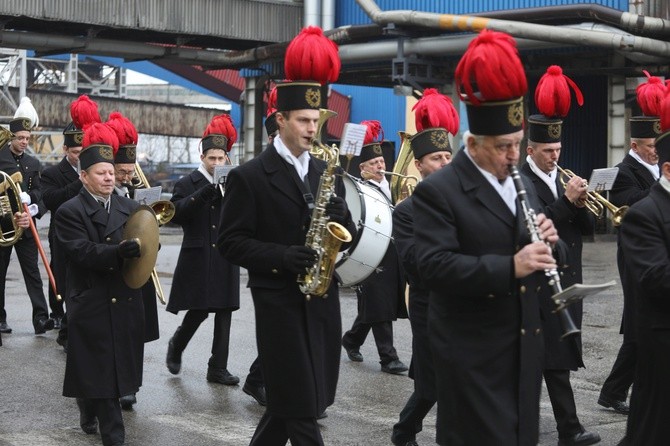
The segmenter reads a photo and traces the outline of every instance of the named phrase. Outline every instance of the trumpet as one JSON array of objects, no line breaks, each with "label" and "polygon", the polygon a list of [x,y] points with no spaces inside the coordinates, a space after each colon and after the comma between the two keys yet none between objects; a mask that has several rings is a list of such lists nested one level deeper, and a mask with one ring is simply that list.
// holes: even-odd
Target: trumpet
[{"label": "trumpet", "polygon": [[[614,226],[616,227],[620,226],[627,211],[630,206],[626,206],[617,207],[612,203],[606,199],[599,193],[591,190],[583,201],[584,206],[593,214],[598,218],[604,217],[605,209],[609,210],[612,215],[611,219]],[[557,163],[556,167],[560,173],[559,180],[564,188],[565,188],[570,179],[576,176],[571,170],[561,168]]]}]

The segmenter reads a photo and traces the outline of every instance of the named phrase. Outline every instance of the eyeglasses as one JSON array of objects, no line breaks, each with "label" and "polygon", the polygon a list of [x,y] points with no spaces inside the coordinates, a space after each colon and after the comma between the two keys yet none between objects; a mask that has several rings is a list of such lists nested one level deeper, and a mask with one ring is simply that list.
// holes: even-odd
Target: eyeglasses
[{"label": "eyeglasses", "polygon": [[134,170],[125,170],[119,169],[115,171],[116,175],[125,177],[126,176],[133,176],[134,172]]}]

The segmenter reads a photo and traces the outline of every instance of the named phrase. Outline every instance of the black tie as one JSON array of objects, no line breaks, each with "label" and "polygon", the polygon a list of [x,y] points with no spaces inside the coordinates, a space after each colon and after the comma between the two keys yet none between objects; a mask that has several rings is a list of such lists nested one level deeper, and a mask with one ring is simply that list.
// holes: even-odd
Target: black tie
[{"label": "black tie", "polygon": [[105,202],[101,200],[97,200],[98,202],[101,206],[101,207],[106,208]]}]

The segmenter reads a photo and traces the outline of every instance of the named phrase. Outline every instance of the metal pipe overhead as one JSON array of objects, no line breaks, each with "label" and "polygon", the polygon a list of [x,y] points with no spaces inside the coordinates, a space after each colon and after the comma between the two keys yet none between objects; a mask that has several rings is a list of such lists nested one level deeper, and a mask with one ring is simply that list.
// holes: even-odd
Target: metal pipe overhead
[{"label": "metal pipe overhead", "polygon": [[568,28],[472,16],[434,13],[406,10],[382,11],[373,0],[355,0],[374,22],[382,26],[390,24],[424,27],[449,31],[464,31],[479,32],[485,29],[505,32],[515,37],[571,45],[600,47],[623,52],[639,52],[654,56],[665,57],[670,57],[670,42],[621,33],[614,33],[586,30],[572,30]]}]

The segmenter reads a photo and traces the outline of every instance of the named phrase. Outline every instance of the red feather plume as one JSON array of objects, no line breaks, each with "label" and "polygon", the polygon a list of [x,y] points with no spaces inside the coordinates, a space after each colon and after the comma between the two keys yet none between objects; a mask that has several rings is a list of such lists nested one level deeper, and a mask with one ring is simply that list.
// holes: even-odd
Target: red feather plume
[{"label": "red feather plume", "polygon": [[425,129],[435,127],[444,128],[453,135],[457,134],[459,127],[459,116],[450,98],[441,94],[434,88],[426,88],[422,96],[412,109],[415,113],[415,123],[417,132],[421,132]]},{"label": "red feather plume", "polygon": [[365,145],[375,142],[381,142],[384,138],[384,133],[380,121],[376,120],[369,120],[360,122],[361,125],[365,125],[367,128],[363,143]]},{"label": "red feather plume", "polygon": [[277,90],[275,85],[270,91],[268,94],[267,103],[267,108],[266,117],[277,111],[276,109],[277,95]]},{"label": "red feather plume", "polygon": [[116,155],[119,147],[119,141],[115,131],[107,124],[99,123],[88,124],[83,130],[84,131],[82,146],[84,150],[91,145],[100,144],[112,146],[114,155]]},{"label": "red feather plume", "polygon": [[331,40],[325,37],[321,28],[314,26],[310,26],[305,28],[291,41],[286,50],[285,59],[285,76],[292,81],[309,80],[318,82],[323,85],[334,82],[338,79],[341,67],[341,62],[339,57],[337,45]]},{"label": "red feather plume", "polygon": [[661,101],[665,98],[667,89],[660,77],[652,76],[645,70],[642,71],[648,78],[646,82],[639,85],[636,89],[637,101],[642,111],[643,115],[648,116],[659,116],[661,112]]},{"label": "red feather plume", "polygon": [[93,101],[86,95],[82,95],[70,104],[70,113],[75,127],[82,130],[88,125],[95,123],[101,123],[101,119],[98,111],[98,107],[97,103]]},{"label": "red feather plume", "polygon": [[458,64],[455,73],[456,86],[461,98],[477,105],[482,102],[507,100],[523,96],[527,90],[527,81],[524,69],[520,60],[515,40],[508,34],[494,31],[484,30],[471,41],[465,53]]},{"label": "red feather plume", "polygon": [[662,100],[660,108],[660,122],[661,128],[664,133],[670,130],[670,94]]},{"label": "red feather plume", "polygon": [[112,112],[106,124],[115,131],[119,141],[119,145],[123,146],[126,145],[136,145],[138,141],[138,133],[133,123],[119,112]]},{"label": "red feather plume", "polygon": [[237,132],[232,119],[230,115],[226,114],[222,114],[214,117],[205,130],[203,137],[204,138],[211,134],[217,134],[226,136],[228,140],[227,145],[227,151],[229,152],[232,148],[233,144],[237,141]]},{"label": "red feather plume", "polygon": [[574,90],[577,103],[581,106],[584,102],[582,92],[576,84],[569,77],[565,75],[560,67],[556,65],[551,65],[540,79],[535,92],[535,103],[540,113],[549,118],[556,117],[566,117],[571,104],[571,96],[570,89]]}]

